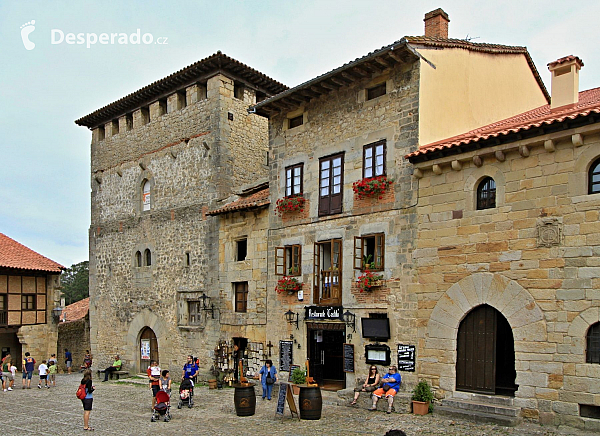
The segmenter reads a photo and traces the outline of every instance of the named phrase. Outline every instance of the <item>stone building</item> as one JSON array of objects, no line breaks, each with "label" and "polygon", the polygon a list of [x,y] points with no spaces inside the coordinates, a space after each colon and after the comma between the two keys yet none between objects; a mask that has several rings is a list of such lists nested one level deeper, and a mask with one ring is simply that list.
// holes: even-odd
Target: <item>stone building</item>
[{"label": "stone building", "polygon": [[[418,372],[411,372],[410,356],[418,342],[420,294],[413,291],[418,279],[412,257],[419,233],[419,185],[413,174],[413,166],[402,158],[422,145],[547,103],[548,94],[525,48],[475,43],[447,38],[448,17],[441,9],[425,15],[425,36],[407,37],[259,103],[254,108],[257,114],[268,117],[270,154],[269,177],[271,204],[283,210],[278,214],[270,212],[267,262],[268,340],[283,346],[282,340],[293,344],[293,363],[302,364],[308,359],[311,375],[323,386],[334,389],[353,388],[357,376],[365,376],[369,364],[387,365],[398,360],[398,346],[409,354],[402,374],[408,386],[416,382]],[[276,293],[275,288],[283,277],[302,283],[302,292]],[[383,189],[369,192],[369,183],[376,179]],[[354,357],[354,372],[349,371],[346,351]],[[283,206],[302,197],[301,206]]]},{"label": "stone building", "polygon": [[21,244],[0,232],[0,345],[2,349],[2,357],[10,353],[14,364],[20,370],[20,363],[24,352],[30,352],[39,362],[57,351],[57,324],[53,310],[60,306],[60,275],[64,267]]},{"label": "stone building", "polygon": [[600,88],[578,92],[579,72],[584,63],[577,57],[569,56],[548,64],[553,78],[551,103],[457,136],[424,145],[406,156],[414,167],[419,199],[417,206],[418,230],[413,256],[417,281],[409,287],[417,302],[418,372],[438,386],[437,395],[445,399],[441,409],[473,408],[472,402],[487,403],[502,395],[504,407],[497,405],[481,409],[536,419],[543,423],[572,425],[598,431],[600,426],[600,241],[598,208],[600,203]]},{"label": "stone building", "polygon": [[89,297],[64,307],[60,317],[60,321],[58,325],[58,336],[57,345],[58,367],[65,372],[67,371],[66,365],[62,357],[66,348],[72,353],[73,367],[75,371],[79,369],[83,362],[86,350],[90,350],[90,331],[89,308]]},{"label": "stone building", "polygon": [[199,354],[203,369],[211,366],[214,346],[221,338],[217,322],[212,330],[198,324],[198,304],[209,298],[218,306],[218,219],[206,214],[213,202],[230,196],[236,188],[266,176],[267,121],[246,111],[250,105],[286,89],[284,85],[219,52],[151,84],[76,121],[92,130],[91,167],[90,290],[91,347],[97,366],[108,365],[114,354],[120,354],[127,368],[133,371],[146,368],[150,358],[157,358],[164,367],[178,368],[188,354]]}]

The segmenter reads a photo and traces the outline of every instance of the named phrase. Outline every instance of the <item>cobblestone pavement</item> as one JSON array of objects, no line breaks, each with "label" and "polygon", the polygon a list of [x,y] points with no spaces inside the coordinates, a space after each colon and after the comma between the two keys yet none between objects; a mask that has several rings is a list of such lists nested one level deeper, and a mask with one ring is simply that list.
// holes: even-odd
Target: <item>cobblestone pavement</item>
[{"label": "cobblestone pavement", "polygon": [[[332,393],[325,393],[322,417],[319,421],[311,421],[292,419],[287,405],[283,419],[275,416],[276,400],[264,401],[257,397],[256,415],[249,417],[236,417],[233,399],[234,389],[210,390],[206,387],[197,387],[194,407],[178,410],[174,399],[171,422],[151,422],[151,395],[147,384],[142,381],[102,383],[95,378],[96,391],[90,423],[95,429],[94,434],[127,435],[224,435],[228,436],[245,435],[355,435],[383,435],[391,428],[403,429],[407,435],[459,435],[463,436],[502,435],[569,435],[580,436],[593,434],[575,429],[546,427],[527,422],[516,428],[510,428],[481,424],[438,416],[431,414],[423,417],[407,414],[387,414],[379,412],[370,412],[364,409],[330,405],[325,400]],[[38,389],[36,384],[32,384],[32,390],[21,390],[20,379],[16,381],[16,389],[11,392],[0,392],[0,409],[2,416],[0,427],[0,435],[68,435],[83,433],[82,406],[75,394],[82,374],[57,376],[57,387],[49,389]],[[175,388],[171,398],[178,398]]]}]

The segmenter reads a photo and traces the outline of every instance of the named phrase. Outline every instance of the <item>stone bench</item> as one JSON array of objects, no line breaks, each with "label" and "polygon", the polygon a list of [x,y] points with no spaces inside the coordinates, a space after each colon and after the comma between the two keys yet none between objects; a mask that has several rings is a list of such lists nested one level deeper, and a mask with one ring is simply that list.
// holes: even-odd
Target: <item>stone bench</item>
[{"label": "stone bench", "polygon": [[[128,377],[129,375],[129,371],[124,370],[120,370],[118,371],[114,371],[110,373],[109,374],[109,379],[113,380],[113,376],[114,376],[116,380],[120,380],[120,376]],[[105,373],[105,370],[98,370],[97,372],[99,378],[101,373]]]},{"label": "stone bench", "polygon": [[[372,400],[371,393],[367,392],[361,392],[356,404],[351,406],[351,402],[354,397],[354,393],[353,389],[345,389],[337,391],[338,398],[342,400],[341,406],[342,405],[364,409],[370,409],[372,406]],[[400,393],[399,391],[394,398],[393,411],[397,413],[411,413],[411,408],[412,402],[411,398],[412,394],[409,392],[403,392],[401,387]],[[380,398],[377,404],[377,410],[383,412],[387,411],[388,403],[385,398]]]}]

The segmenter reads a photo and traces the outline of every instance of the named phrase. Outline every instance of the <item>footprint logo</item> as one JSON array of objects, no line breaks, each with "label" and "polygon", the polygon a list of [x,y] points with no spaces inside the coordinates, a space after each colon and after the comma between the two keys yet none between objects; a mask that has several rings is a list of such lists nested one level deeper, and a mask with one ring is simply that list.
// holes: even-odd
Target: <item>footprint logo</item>
[{"label": "footprint logo", "polygon": [[35,29],[35,20],[26,23],[21,26],[21,35],[24,46],[26,50],[30,50],[34,49],[35,45],[35,43],[34,43],[29,40],[29,36]]}]

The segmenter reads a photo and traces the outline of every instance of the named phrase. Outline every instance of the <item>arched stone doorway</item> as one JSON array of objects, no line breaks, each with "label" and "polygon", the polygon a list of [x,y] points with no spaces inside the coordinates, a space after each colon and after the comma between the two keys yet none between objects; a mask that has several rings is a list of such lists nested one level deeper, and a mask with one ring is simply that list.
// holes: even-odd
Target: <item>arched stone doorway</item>
[{"label": "arched stone doorway", "polygon": [[516,375],[515,364],[514,340],[510,325],[504,316],[497,310],[487,304],[483,304],[472,309],[461,322],[458,328],[457,339],[456,384],[456,390],[472,392],[513,396],[517,388],[515,381]]},{"label": "arched stone doorway", "polygon": [[153,330],[149,327],[144,327],[140,333],[139,348],[140,352],[139,357],[140,367],[139,365],[140,371],[144,371],[149,365],[150,367],[150,362],[153,360],[159,361],[158,342],[155,334]]}]

